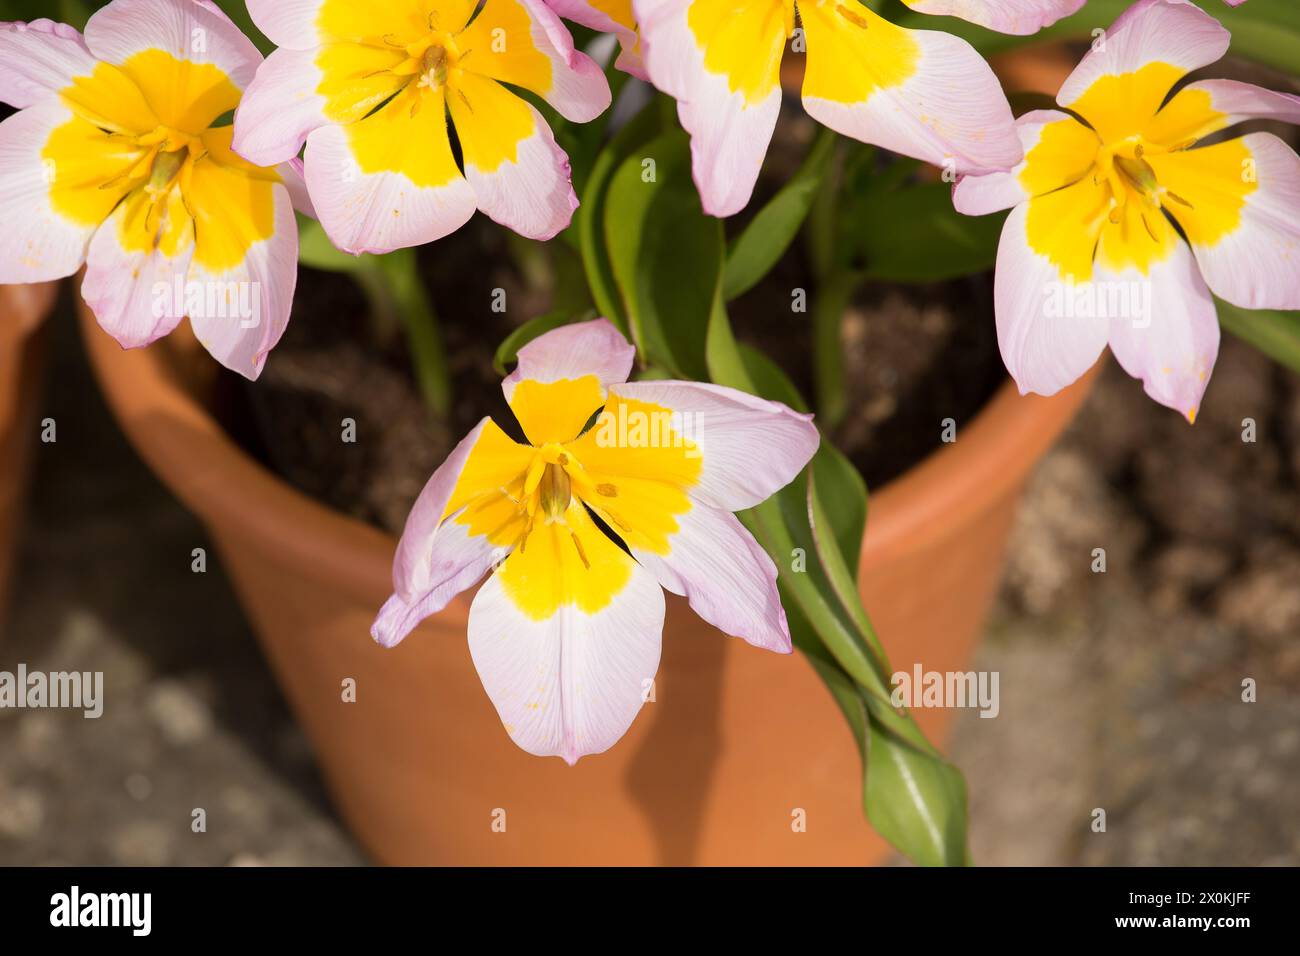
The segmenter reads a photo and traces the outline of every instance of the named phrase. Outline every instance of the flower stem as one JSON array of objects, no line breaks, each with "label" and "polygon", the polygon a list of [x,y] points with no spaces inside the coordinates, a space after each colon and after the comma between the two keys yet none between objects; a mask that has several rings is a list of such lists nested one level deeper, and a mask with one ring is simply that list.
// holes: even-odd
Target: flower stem
[{"label": "flower stem", "polygon": [[406,328],[417,380],[428,407],[437,417],[446,417],[450,410],[451,400],[450,375],[439,322],[430,297],[419,277],[415,249],[398,249],[375,259],[376,265],[383,277],[387,295]]}]

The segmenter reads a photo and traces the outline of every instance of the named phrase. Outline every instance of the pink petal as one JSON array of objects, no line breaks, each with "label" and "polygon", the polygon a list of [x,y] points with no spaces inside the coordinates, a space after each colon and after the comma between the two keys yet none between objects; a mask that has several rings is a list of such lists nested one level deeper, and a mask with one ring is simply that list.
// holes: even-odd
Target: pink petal
[{"label": "pink petal", "polygon": [[1253,133],[1241,139],[1253,158],[1257,189],[1246,194],[1239,227],[1212,245],[1193,242],[1192,246],[1203,277],[1215,294],[1244,309],[1300,309],[1300,158],[1284,141],[1269,133]]},{"label": "pink petal", "polygon": [[291,197],[283,184],[274,185],[274,231],[270,238],[253,242],[240,265],[215,273],[200,262],[205,232],[218,229],[239,235],[239,221],[228,221],[224,209],[196,209],[198,249],[188,279],[204,290],[232,290],[238,297],[235,308],[189,311],[190,324],[199,342],[224,366],[254,381],[260,375],[269,352],[279,340],[288,322],[297,279],[298,233]]},{"label": "pink petal", "polygon": [[1062,86],[1056,100],[1062,107],[1071,107],[1102,76],[1132,73],[1151,63],[1167,63],[1185,73],[1217,61],[1227,50],[1231,35],[1217,21],[1187,0],[1138,0],[1122,14],[1094,44]]},{"label": "pink petal", "polygon": [[[779,56],[773,64],[770,91],[750,102],[741,91],[731,91],[727,76],[709,71],[704,64],[704,54],[686,21],[690,0],[635,0],[636,19],[640,25],[647,74],[654,85],[678,100],[678,117],[691,138],[693,175],[706,213],[723,218],[744,209],[752,194],[774,130],[780,104]],[[755,56],[767,56],[768,50],[755,50]]]},{"label": "pink petal", "polygon": [[272,166],[298,156],[311,132],[329,122],[323,114],[324,97],[315,91],[320,83],[320,71],[315,62],[315,52],[278,49],[261,65],[243,97],[235,117],[234,150],[247,160],[259,166]]},{"label": "pink petal", "polygon": [[160,248],[149,251],[124,249],[121,243],[121,232],[131,204],[123,201],[96,233],[89,247],[86,272],[82,286],[82,295],[102,328],[125,348],[145,346],[173,330],[185,313],[185,289],[194,248],[192,227],[187,229],[188,239],[174,256],[168,256]]},{"label": "pink petal", "polygon": [[74,77],[89,75],[93,71],[95,62],[78,31],[68,25],[39,18],[29,23],[0,23],[0,100],[21,109],[53,95],[72,83]]},{"label": "pink petal", "polygon": [[597,377],[603,387],[625,382],[634,363],[635,349],[607,319],[600,319],[562,326],[533,339],[519,350],[517,367],[503,380],[503,390],[507,403],[512,400],[516,386],[525,380],[547,383],[593,375]]},{"label": "pink petal", "polygon": [[481,141],[492,151],[501,137],[497,129],[484,115],[492,115],[494,101],[501,97],[517,98],[494,80],[462,78],[461,87],[470,86],[473,109],[456,96],[449,96],[450,111],[464,152],[464,174],[474,192],[477,208],[497,222],[526,237],[537,240],[549,240],[569,225],[579,202],[572,187],[568,156],[556,143],[553,134],[539,112],[529,104],[518,101],[532,119],[532,133],[514,145],[515,158],[502,160],[492,168],[483,168],[474,153]]},{"label": "pink petal", "polygon": [[483,448],[512,442],[490,418],[484,418],[457,445],[429,479],[409,514],[395,554],[393,570],[393,584],[397,595],[409,604],[414,604],[426,594],[444,586],[480,557],[495,553],[484,537],[475,546],[459,539],[464,537],[463,527],[448,520],[447,509],[471,455],[483,439]]},{"label": "pink petal", "polygon": [[537,621],[519,609],[502,586],[500,573],[489,577],[476,595],[470,610],[468,633],[471,656],[486,691],[513,741],[524,750],[537,756],[560,756],[571,765],[583,756],[606,751],[622,737],[642,707],[658,668],[664,617],[664,594],[650,573],[610,543],[610,559],[625,562],[631,572],[627,585],[605,606],[591,615],[571,604],[545,619]]},{"label": "pink petal", "polygon": [[[427,244],[450,233],[462,226],[476,211],[473,187],[458,173],[446,183],[434,186],[418,185],[401,171],[363,172],[354,157],[345,128],[330,125],[319,128],[309,135],[305,157],[306,183],[320,221],[335,246],[350,253],[385,253],[397,248]],[[392,160],[399,170],[416,149],[448,149],[444,122],[441,141],[434,139],[433,127],[411,123],[410,135],[395,145]],[[385,109],[403,109],[402,104],[391,105]],[[376,115],[360,122],[375,122]]]},{"label": "pink petal", "polygon": [[599,32],[615,34],[622,50],[616,65],[625,72],[644,80],[648,80],[645,70],[640,47],[640,38],[635,28],[614,19],[609,13],[587,0],[546,0],[547,5],[562,18],[575,22]]},{"label": "pink petal", "polygon": [[246,0],[247,10],[254,23],[264,35],[279,47],[297,50],[311,50],[319,46],[326,38],[317,26],[320,10],[326,0]]},{"label": "pink petal", "polygon": [[1030,153],[1038,143],[1044,127],[1055,122],[1078,122],[1067,114],[1053,110],[1038,110],[1024,114],[1014,122],[1026,159],[1010,171],[964,176],[954,185],[953,194],[954,208],[965,215],[982,215],[1010,208],[1030,198],[1021,181],[1020,174],[1025,170]]},{"label": "pink petal", "polygon": [[739,637],[757,647],[789,654],[793,647],[777,587],[777,569],[768,555],[733,514],[698,503],[677,518],[679,529],[669,540],[671,550],[665,556],[633,547],[633,554],[658,580],[665,589],[688,598],[691,607],[700,617],[728,635]]},{"label": "pink petal", "polygon": [[149,49],[165,50],[178,60],[212,64],[224,72],[238,89],[242,89],[251,82],[262,59],[260,52],[224,14],[189,0],[115,0],[91,16],[86,26],[85,43],[98,59],[120,66],[136,54]]},{"label": "pink petal", "polygon": [[1190,420],[1194,420],[1217,357],[1220,333],[1214,302],[1186,244],[1178,240],[1167,260],[1153,264],[1146,276],[1132,268],[1119,273],[1105,267],[1098,258],[1097,277],[1099,282],[1126,282],[1150,289],[1150,315],[1136,318],[1115,318],[1110,320],[1109,343],[1113,354],[1128,374],[1143,381],[1145,392],[1158,403],[1182,412]]},{"label": "pink petal", "polygon": [[12,115],[0,123],[0,224],[0,283],[19,284],[51,280],[71,275],[84,263],[89,243],[100,223],[71,221],[53,207],[51,199],[52,172],[42,154],[53,130],[73,119],[73,113],[57,99],[50,99]]},{"label": "pink petal", "polygon": [[1030,247],[1025,230],[1030,203],[1021,203],[1010,212],[1000,237],[995,276],[995,309],[999,345],[1004,363],[1022,393],[1053,394],[1075,381],[1095,363],[1107,343],[1108,320],[1095,314],[1073,315],[1051,304],[1063,300],[1052,295],[1069,296],[1074,292],[1073,283],[1063,279],[1057,266]]},{"label": "pink petal", "polygon": [[819,445],[819,434],[810,415],[797,413],[781,403],[771,402],[724,386],[674,381],[647,381],[614,385],[611,393],[656,405],[670,412],[673,430],[698,445],[702,468],[698,483],[690,490],[691,498],[715,508],[734,512],[753,507],[793,481],[811,458]]},{"label": "pink petal", "polygon": [[1086,0],[903,0],[907,5],[916,11],[928,14],[954,16],[1004,34],[1019,35],[1030,35],[1079,10]]},{"label": "pink petal", "polygon": [[[563,116],[573,122],[589,122],[610,106],[611,93],[603,71],[591,58],[575,49],[572,37],[555,12],[540,0],[488,0],[481,12],[456,40],[461,48],[475,51],[469,69],[488,77],[530,90],[543,98]],[[528,20],[530,53],[535,50],[550,62],[549,85],[538,86],[536,70],[521,68],[519,56],[511,47],[498,53],[491,32],[503,23],[513,23],[520,14]]]},{"label": "pink petal", "polygon": [[[940,166],[949,164],[959,174],[1009,170],[1024,158],[1007,99],[987,62],[965,41],[943,32],[888,29],[884,32],[863,29],[830,8],[812,7],[802,14],[808,45],[808,71],[805,75],[803,102],[809,115],[844,135]],[[847,102],[817,96],[818,78],[838,69],[835,63],[818,58],[849,48],[864,62],[871,62],[890,37],[905,35],[920,49],[913,74],[895,85],[863,90],[859,100]],[[875,16],[855,3],[860,20]]]}]

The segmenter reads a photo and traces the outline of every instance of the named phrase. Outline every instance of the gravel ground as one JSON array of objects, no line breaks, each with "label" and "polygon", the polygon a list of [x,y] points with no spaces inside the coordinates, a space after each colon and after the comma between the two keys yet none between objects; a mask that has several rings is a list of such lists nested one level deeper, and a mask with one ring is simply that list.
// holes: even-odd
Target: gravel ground
[{"label": "gravel ground", "polygon": [[[976,667],[1000,672],[1001,712],[993,721],[963,713],[950,751],[971,782],[972,852],[985,864],[1300,864],[1300,641],[1300,514],[1294,490],[1300,469],[1300,387],[1241,346],[1228,342],[1196,427],[1153,405],[1112,364],[1078,423],[1041,466],[1032,483],[1011,546],[1002,594]],[[103,407],[66,321],[61,325],[47,413],[58,421],[58,442],[42,447],[11,617],[0,647],[0,668],[104,670],[111,705],[97,721],[66,711],[0,711],[0,864],[357,864],[365,861],[328,806],[304,739],[293,724],[218,567],[192,574],[190,550],[207,544],[203,532],[132,455]],[[1255,419],[1257,442],[1241,441],[1243,418]],[[1242,702],[1242,681],[1255,681],[1257,702]],[[1091,570],[1096,548],[1105,549],[1106,573]],[[194,811],[202,808],[207,831],[193,832]],[[1097,809],[1105,810],[1105,833],[1091,828]]]}]

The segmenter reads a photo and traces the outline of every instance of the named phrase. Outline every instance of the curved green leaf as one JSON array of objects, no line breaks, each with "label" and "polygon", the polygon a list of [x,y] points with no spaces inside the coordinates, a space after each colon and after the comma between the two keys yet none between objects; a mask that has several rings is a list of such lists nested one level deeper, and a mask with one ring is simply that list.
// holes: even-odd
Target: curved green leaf
[{"label": "curved green leaf", "polygon": [[686,134],[675,129],[634,150],[613,174],[605,197],[604,235],[609,261],[633,338],[643,359],[660,364],[679,375],[700,380],[706,376],[705,340],[710,312],[720,286],[724,244],[721,221],[703,214],[690,171],[691,158]]},{"label": "curved green leaf", "polygon": [[807,216],[830,164],[834,152],[835,134],[823,126],[802,165],[770,201],[762,207],[732,244],[728,252],[723,280],[723,295],[728,302],[748,291],[768,273],[793,241]]}]

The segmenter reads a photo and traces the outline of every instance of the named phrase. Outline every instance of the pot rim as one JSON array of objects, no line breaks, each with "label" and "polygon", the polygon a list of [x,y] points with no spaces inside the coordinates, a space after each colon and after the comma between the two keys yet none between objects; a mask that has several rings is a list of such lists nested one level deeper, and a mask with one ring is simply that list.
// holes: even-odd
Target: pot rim
[{"label": "pot rim", "polygon": [[[311,571],[319,579],[369,602],[392,591],[391,569],[397,538],[390,534],[320,503],[266,468],[235,443],[198,397],[185,387],[176,360],[176,337],[148,348],[125,350],[103,331],[81,297],[77,299],[78,320],[90,362],[109,406],[132,446],[182,503],[223,539],[240,538]],[[957,440],[940,448],[871,495],[860,569],[862,573],[932,544],[935,538],[955,533],[1021,483],[1071,419],[1091,389],[1100,366],[1100,361],[1083,379],[1052,397],[1022,396],[1009,379],[968,425],[958,424]],[[443,614],[467,619],[468,592],[452,601]]]}]

